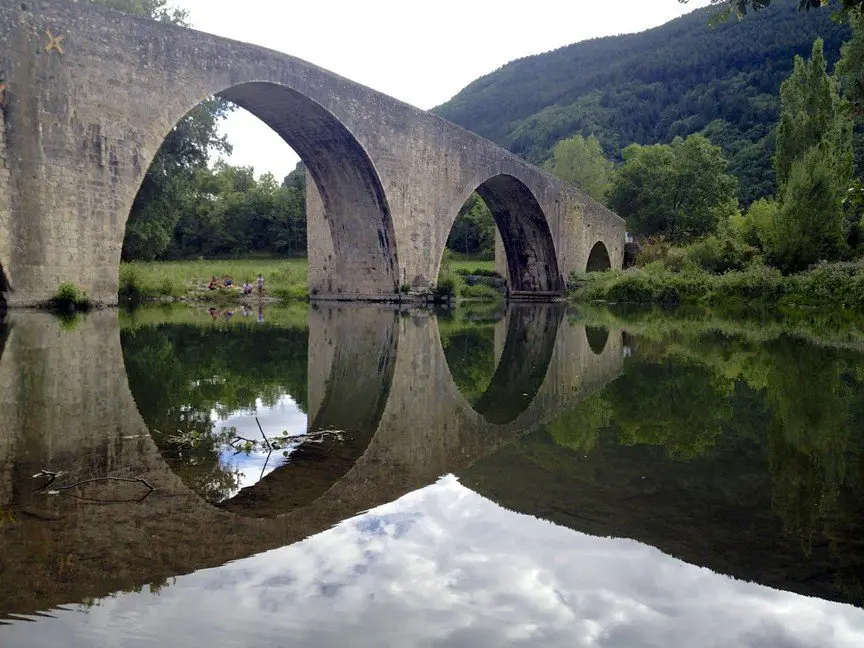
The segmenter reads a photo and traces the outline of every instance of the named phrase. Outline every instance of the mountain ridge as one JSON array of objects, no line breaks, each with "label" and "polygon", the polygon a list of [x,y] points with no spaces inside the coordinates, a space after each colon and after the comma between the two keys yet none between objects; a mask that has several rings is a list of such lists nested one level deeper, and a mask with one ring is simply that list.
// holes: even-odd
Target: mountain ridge
[{"label": "mountain ridge", "polygon": [[597,136],[609,158],[620,159],[620,149],[629,144],[667,143],[677,136],[701,133],[722,147],[741,186],[740,198],[745,204],[775,189],[772,164],[774,128],[779,110],[779,86],[792,70],[794,55],[808,55],[816,37],[823,37],[830,66],[839,58],[840,45],[850,34],[847,26],[834,23],[828,10],[797,12],[795,0],[780,0],[764,10],[748,14],[745,19],[708,28],[712,8],[698,9],[658,27],[634,34],[598,37],[515,60],[473,81],[447,102],[433,109],[434,113],[487,138],[533,163],[542,164],[557,141],[576,134]]}]

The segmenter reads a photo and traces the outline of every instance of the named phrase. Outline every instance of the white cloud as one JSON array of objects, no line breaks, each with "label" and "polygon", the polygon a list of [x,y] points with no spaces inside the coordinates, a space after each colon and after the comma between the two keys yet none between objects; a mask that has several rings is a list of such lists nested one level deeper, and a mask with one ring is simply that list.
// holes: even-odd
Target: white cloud
[{"label": "white cloud", "polygon": [[[275,49],[308,61],[424,109],[443,103],[472,81],[517,58],[546,51],[590,38],[642,31],[706,4],[708,0],[694,0],[685,6],[674,0],[538,0],[528,3],[523,0],[389,0],[289,2],[282,0],[173,0],[169,3],[187,9],[194,26],[202,31]],[[270,171],[280,179],[294,167],[298,157],[268,127],[248,113],[233,114],[223,128],[235,147],[231,163],[251,165],[258,171]]]},{"label": "white cloud", "polygon": [[629,648],[664,646],[851,648],[864,645],[864,610],[731,579],[679,561],[634,541],[589,536],[505,510],[461,486],[452,476],[295,545],[183,577],[159,594],[121,594],[86,612],[60,612],[58,618],[0,628],[1,645],[64,646],[212,645],[373,646],[594,646]]}]

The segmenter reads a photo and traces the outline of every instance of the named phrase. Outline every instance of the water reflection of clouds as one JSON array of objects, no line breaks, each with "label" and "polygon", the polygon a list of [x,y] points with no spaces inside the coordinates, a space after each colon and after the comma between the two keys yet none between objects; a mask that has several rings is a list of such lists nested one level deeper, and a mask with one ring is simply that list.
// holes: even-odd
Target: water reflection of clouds
[{"label": "water reflection of clouds", "polygon": [[[215,410],[210,413],[216,431],[228,427],[235,427],[238,435],[247,439],[262,440],[256,417],[267,436],[273,438],[280,436],[285,432],[292,436],[307,433],[307,417],[291,396],[286,394],[282,396],[271,406],[265,405],[261,399],[256,400],[255,410],[242,410],[231,413],[222,421]],[[220,452],[220,463],[238,472],[239,476],[238,490],[256,483],[262,478],[286,462],[281,451],[275,452],[268,458],[268,453],[259,447],[248,454],[244,453],[235,454],[229,447]]]},{"label": "water reflection of clouds", "polygon": [[266,645],[321,646],[598,646],[635,648],[645,646],[779,647],[864,646],[864,611],[849,606],[813,599],[727,578],[677,560],[634,541],[592,537],[502,509],[448,478],[297,544],[184,577],[158,595],[121,594],[84,613],[59,612],[60,618],[0,630],[0,637],[27,637],[33,646]]}]

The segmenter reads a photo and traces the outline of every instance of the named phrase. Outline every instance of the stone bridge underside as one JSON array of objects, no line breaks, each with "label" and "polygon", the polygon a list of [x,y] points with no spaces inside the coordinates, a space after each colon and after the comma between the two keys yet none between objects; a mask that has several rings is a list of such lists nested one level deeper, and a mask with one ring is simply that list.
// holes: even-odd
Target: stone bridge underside
[{"label": "stone bridge underside", "polygon": [[392,299],[404,284],[423,288],[435,283],[446,240],[458,210],[476,189],[491,207],[505,252],[508,278],[513,292],[560,293],[571,270],[585,271],[593,245],[603,241],[613,267],[622,265],[624,221],[586,196],[489,142],[435,116],[288,55],[67,0],[0,0],[0,116],[0,261],[4,276],[0,283],[9,304],[28,304],[48,299],[62,282],[74,282],[99,301],[116,303],[120,255],[127,216],[142,179],[165,136],[189,110],[208,97],[219,95],[252,112],[277,132],[305,161],[310,175],[308,239],[310,293],[318,299]]}]

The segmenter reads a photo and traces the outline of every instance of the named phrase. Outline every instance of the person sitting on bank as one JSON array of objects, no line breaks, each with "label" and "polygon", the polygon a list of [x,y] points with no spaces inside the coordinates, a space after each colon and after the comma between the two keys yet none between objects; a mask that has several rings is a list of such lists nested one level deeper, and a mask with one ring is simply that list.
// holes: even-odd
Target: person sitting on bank
[{"label": "person sitting on bank", "polygon": [[211,290],[216,290],[219,286],[219,282],[216,276],[214,274],[211,278],[210,282],[208,285],[208,289]]},{"label": "person sitting on bank", "polygon": [[225,288],[231,288],[234,284],[233,280],[230,276],[226,276],[224,280],[224,284]]},{"label": "person sitting on bank", "polygon": [[247,279],[243,285],[242,290],[243,290],[243,294],[247,296],[252,294],[253,290],[253,288],[251,284],[250,284]]}]

